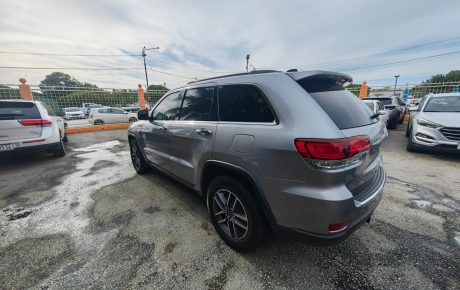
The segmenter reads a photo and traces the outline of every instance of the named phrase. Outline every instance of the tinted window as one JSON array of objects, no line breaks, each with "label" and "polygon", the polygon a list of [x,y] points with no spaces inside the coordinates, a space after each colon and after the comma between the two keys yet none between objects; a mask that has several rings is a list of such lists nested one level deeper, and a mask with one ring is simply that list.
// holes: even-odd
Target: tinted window
[{"label": "tinted window", "polygon": [[424,109],[425,112],[460,112],[460,96],[449,96],[445,97],[433,97],[428,100],[426,105]]},{"label": "tinted window", "polygon": [[[345,129],[368,125],[374,122],[370,119],[371,113],[363,102],[353,94],[344,88],[338,89],[337,85],[329,88],[333,90],[323,91],[317,91],[320,87],[313,85],[309,82],[301,80],[299,83],[313,98],[328,115],[339,129]],[[311,84],[313,87],[313,93],[309,91]],[[326,87],[328,86],[321,86]]]},{"label": "tinted window", "polygon": [[215,89],[212,87],[208,87],[206,88],[199,88],[187,90],[186,94],[183,101],[182,107],[180,111],[180,120],[212,121],[217,120],[215,110],[214,97],[214,93]]},{"label": "tinted window", "polygon": [[113,108],[111,109],[113,114],[124,114],[124,111],[120,109]]},{"label": "tinted window", "polygon": [[269,104],[259,89],[253,85],[230,85],[221,87],[219,98],[219,113],[220,121],[241,122],[257,122],[270,123],[275,121],[274,115]]},{"label": "tinted window", "polygon": [[41,119],[40,113],[37,107],[34,103],[28,102],[0,102],[0,120],[4,120],[27,119]]},{"label": "tinted window", "polygon": [[161,101],[161,102],[154,110],[152,114],[153,118],[156,120],[173,120],[178,114],[178,113],[180,106],[180,92],[176,92],[169,95]]},{"label": "tinted window", "polygon": [[107,109],[99,109],[98,112],[101,113],[105,114],[109,112],[108,111]]}]

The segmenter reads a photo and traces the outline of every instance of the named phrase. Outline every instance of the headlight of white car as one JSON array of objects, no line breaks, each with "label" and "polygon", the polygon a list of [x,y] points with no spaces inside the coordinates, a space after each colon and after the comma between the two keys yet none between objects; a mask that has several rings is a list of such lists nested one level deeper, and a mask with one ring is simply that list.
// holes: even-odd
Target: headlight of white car
[{"label": "headlight of white car", "polygon": [[418,117],[417,122],[419,125],[435,129],[442,127],[442,125],[436,123],[425,119],[423,118],[419,118]]}]

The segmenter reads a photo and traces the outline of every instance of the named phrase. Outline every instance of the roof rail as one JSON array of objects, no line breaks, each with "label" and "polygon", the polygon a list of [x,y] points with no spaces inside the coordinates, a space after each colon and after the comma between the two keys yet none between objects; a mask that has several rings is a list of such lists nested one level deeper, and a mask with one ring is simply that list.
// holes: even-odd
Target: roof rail
[{"label": "roof rail", "polygon": [[199,82],[205,81],[222,78],[238,76],[249,75],[261,74],[277,72],[281,72],[282,71],[272,70],[254,70],[250,72],[239,73],[226,75],[219,76],[203,79],[191,81],[186,84],[191,84]]}]

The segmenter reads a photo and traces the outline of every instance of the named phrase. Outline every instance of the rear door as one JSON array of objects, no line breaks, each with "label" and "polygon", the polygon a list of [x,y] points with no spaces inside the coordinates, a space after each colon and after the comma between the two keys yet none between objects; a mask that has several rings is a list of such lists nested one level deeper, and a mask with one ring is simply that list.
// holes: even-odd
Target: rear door
[{"label": "rear door", "polygon": [[179,115],[176,120],[172,121],[169,126],[170,161],[172,172],[178,177],[192,185],[197,185],[197,177],[198,169],[207,160],[212,159],[212,154],[217,125],[217,114],[216,85],[206,85],[206,86],[190,88],[186,90]]},{"label": "rear door", "polygon": [[142,129],[142,134],[144,142],[143,147],[146,158],[152,163],[164,170],[171,171],[170,163],[169,159],[170,155],[169,144],[169,135],[170,133],[168,128],[171,122],[175,119],[179,112],[181,99],[182,96],[180,91],[169,94],[163,98],[154,109],[151,114],[152,120],[144,123]]},{"label": "rear door", "polygon": [[37,120],[41,119],[40,113],[35,103],[31,102],[0,101],[0,143],[5,143],[17,141],[23,139],[28,139],[40,137],[42,133],[42,126],[29,126],[21,124],[22,120]]}]

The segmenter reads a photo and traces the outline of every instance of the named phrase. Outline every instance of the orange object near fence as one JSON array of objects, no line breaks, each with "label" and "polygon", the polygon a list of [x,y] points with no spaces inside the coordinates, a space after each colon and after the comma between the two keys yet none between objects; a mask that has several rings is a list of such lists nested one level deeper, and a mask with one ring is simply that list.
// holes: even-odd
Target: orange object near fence
[{"label": "orange object near fence", "polygon": [[26,82],[26,79],[24,78],[20,78],[19,81],[20,82],[19,87],[20,94],[22,99],[27,100],[32,100],[33,98],[32,93],[30,87]]},{"label": "orange object near fence", "polygon": [[138,90],[137,90],[139,101],[139,106],[142,111],[143,108],[144,110],[146,106],[145,105],[144,89],[143,89],[141,84],[138,84]]},{"label": "orange object near fence", "polygon": [[367,82],[365,80],[361,86],[359,94],[359,97],[361,100],[366,98],[368,90]]}]

